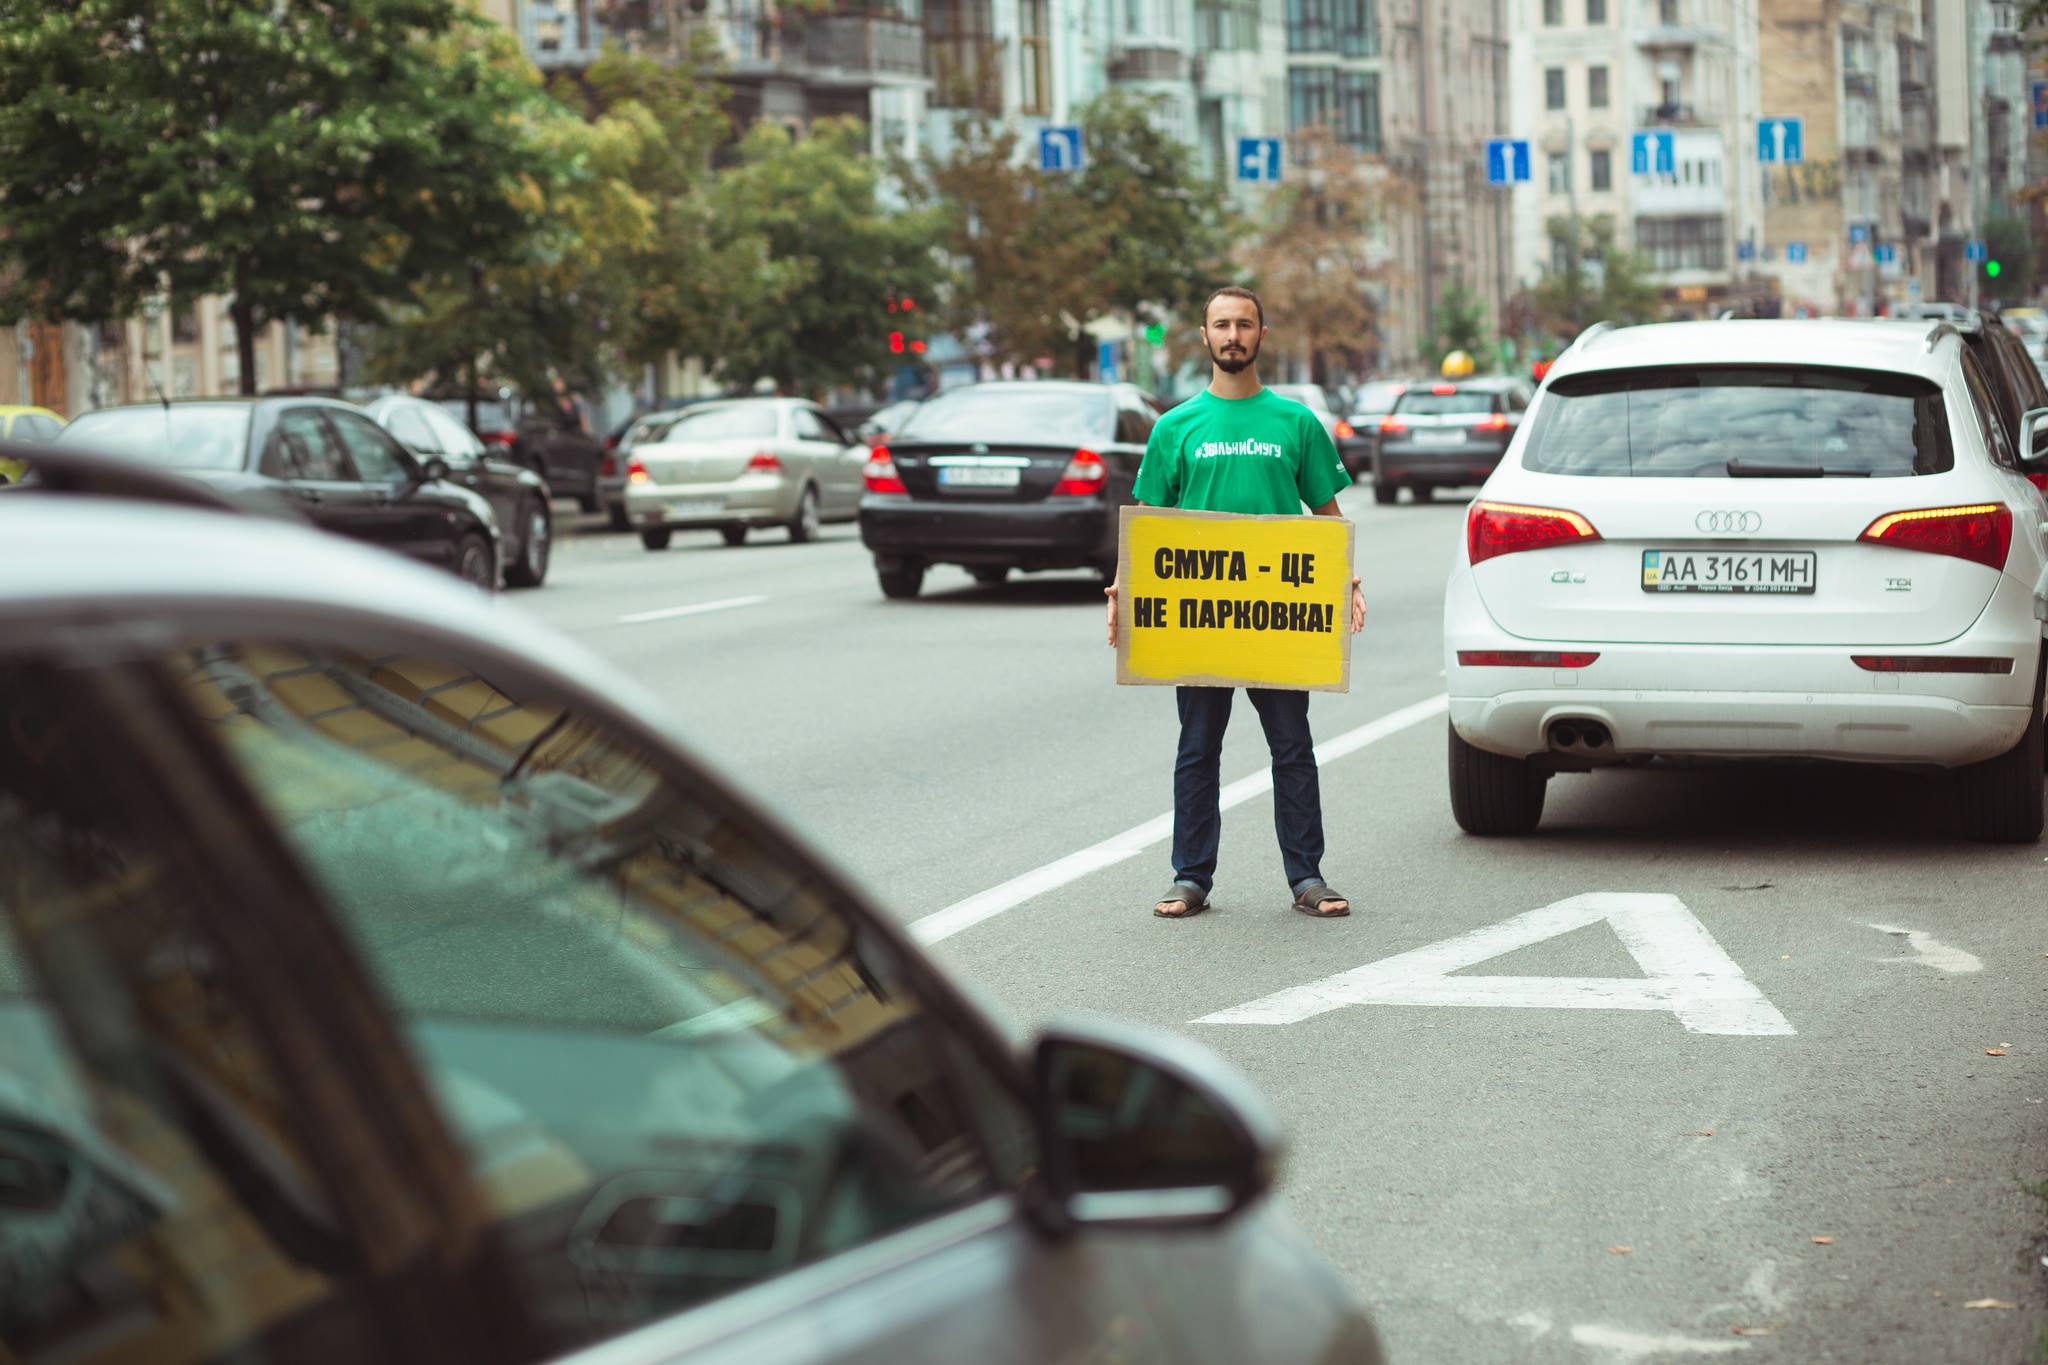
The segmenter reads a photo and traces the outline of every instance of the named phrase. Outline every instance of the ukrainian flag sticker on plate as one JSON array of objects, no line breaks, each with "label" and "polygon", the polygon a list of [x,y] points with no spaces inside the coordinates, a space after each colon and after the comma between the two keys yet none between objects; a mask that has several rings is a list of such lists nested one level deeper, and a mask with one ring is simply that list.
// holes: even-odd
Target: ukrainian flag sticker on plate
[{"label": "ukrainian flag sticker on plate", "polygon": [[1657,587],[1660,578],[1661,558],[1661,551],[1650,550],[1643,553],[1642,585],[1645,589]]}]

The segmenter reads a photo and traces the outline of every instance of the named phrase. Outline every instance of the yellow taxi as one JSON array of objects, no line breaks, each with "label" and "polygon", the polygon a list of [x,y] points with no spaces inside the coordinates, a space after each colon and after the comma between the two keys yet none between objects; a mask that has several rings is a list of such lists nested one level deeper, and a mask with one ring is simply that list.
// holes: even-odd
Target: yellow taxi
[{"label": "yellow taxi", "polygon": [[[49,409],[37,406],[0,405],[0,440],[41,442],[52,439],[65,423],[65,419]],[[26,467],[22,462],[0,457],[0,476],[11,482],[21,477]]]}]

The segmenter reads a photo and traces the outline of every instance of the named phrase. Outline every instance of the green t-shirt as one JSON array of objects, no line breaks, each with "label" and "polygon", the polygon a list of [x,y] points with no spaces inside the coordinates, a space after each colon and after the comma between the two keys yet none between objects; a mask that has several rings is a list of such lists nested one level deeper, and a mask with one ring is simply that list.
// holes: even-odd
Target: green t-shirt
[{"label": "green t-shirt", "polygon": [[1151,506],[1249,514],[1295,514],[1322,506],[1352,482],[1327,431],[1307,406],[1264,389],[1245,399],[1222,399],[1206,389],[1162,415],[1152,430],[1135,485],[1135,497]]}]

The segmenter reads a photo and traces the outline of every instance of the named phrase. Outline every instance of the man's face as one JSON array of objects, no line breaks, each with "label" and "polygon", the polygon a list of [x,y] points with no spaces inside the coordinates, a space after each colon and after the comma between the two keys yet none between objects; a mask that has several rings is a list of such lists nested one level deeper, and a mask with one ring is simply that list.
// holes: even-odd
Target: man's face
[{"label": "man's face", "polygon": [[1255,363],[1267,329],[1260,324],[1257,307],[1248,299],[1225,296],[1212,301],[1202,329],[1204,344],[1216,368],[1227,374],[1236,374]]}]

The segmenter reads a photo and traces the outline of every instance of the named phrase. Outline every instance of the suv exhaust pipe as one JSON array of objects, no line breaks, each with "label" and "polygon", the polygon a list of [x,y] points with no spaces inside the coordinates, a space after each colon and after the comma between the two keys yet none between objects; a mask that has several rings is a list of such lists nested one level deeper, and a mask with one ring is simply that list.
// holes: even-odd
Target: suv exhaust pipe
[{"label": "suv exhaust pipe", "polygon": [[1611,733],[1602,721],[1583,718],[1566,718],[1552,722],[1547,731],[1547,742],[1551,752],[1585,758],[1611,757],[1613,751]]}]

